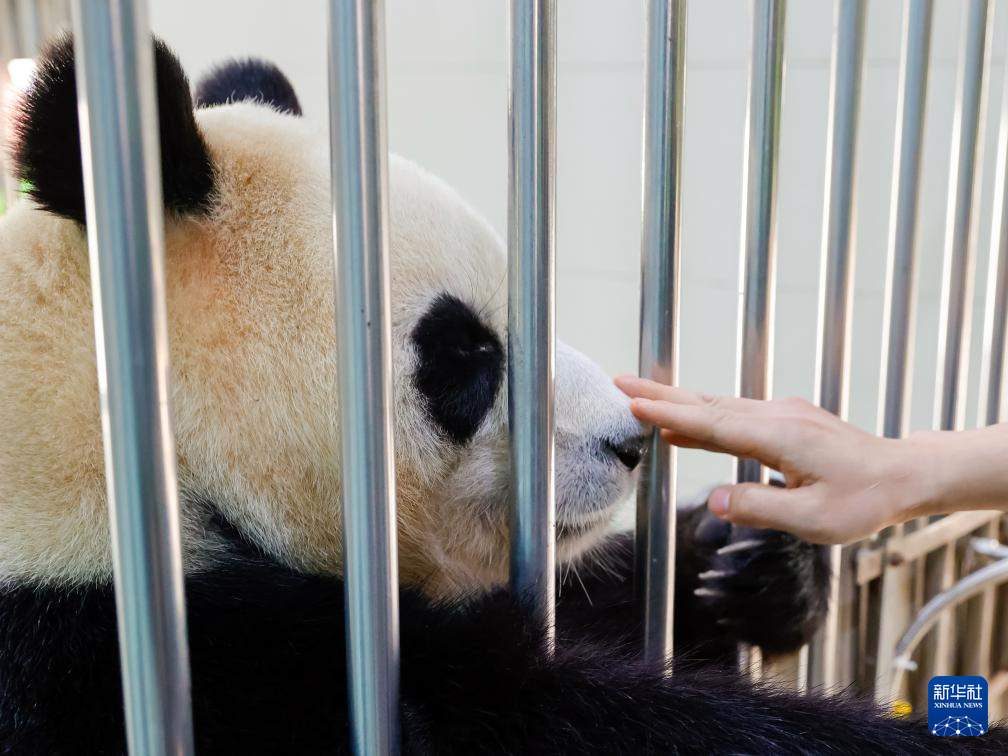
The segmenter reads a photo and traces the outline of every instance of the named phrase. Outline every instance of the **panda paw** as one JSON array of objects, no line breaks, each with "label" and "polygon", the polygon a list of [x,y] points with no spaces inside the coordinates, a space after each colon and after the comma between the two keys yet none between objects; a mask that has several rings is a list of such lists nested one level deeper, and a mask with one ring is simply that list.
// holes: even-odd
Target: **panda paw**
[{"label": "panda paw", "polygon": [[759,646],[768,656],[796,650],[809,640],[824,619],[828,603],[829,575],[827,548],[803,542],[792,535],[780,531],[746,528],[734,528],[706,513],[700,529],[707,531],[705,540],[710,547],[704,570],[699,573],[694,594],[726,637],[741,642]]}]

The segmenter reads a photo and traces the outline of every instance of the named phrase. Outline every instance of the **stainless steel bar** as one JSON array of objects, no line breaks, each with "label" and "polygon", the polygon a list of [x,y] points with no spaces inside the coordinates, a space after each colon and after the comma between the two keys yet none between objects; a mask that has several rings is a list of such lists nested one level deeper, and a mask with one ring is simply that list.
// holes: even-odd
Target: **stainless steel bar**
[{"label": "stainless steel bar", "polygon": [[[677,384],[680,268],[680,230],[685,88],[686,0],[649,0],[648,6],[643,165],[642,258],[639,374],[666,383]],[[658,664],[671,658],[673,650],[673,610],[674,600],[676,459],[675,450],[669,446],[654,429],[645,463],[637,504],[636,541],[636,588],[643,618],[645,660]]]},{"label": "stainless steel bar", "polygon": [[42,30],[40,24],[38,0],[15,0],[18,24],[17,28],[20,50],[19,57],[35,57],[38,53],[42,35]]},{"label": "stainless steel bar", "polygon": [[984,309],[983,346],[978,407],[978,426],[997,424],[1002,419],[1002,391],[1005,363],[1006,337],[1008,333],[1008,76],[1004,76],[996,164],[988,277]]},{"label": "stainless steel bar", "polygon": [[[756,0],[754,6],[753,47],[749,86],[744,191],[745,220],[741,245],[738,362],[738,390],[741,396],[762,399],[769,398],[772,378],[773,311],[776,246],[776,204],[781,105],[782,101],[785,0]],[[753,460],[738,460],[737,478],[740,482],[761,480],[760,464]]]},{"label": "stainless steel bar", "polygon": [[[942,287],[934,423],[940,430],[955,430],[964,427],[974,276],[974,252],[977,230],[977,219],[973,211],[975,194],[979,193],[977,164],[980,148],[989,30],[988,0],[968,0],[963,7],[965,25],[958,72],[956,113],[953,124],[952,153],[949,182],[952,190],[949,194]],[[932,674],[951,674],[954,668],[955,623],[952,613],[944,613],[926,645],[926,656],[930,660]],[[925,585],[931,594],[948,589],[956,579],[955,545],[948,545],[925,564]]]},{"label": "stainless steel bar", "polygon": [[[997,153],[996,157],[989,257],[985,299],[977,413],[977,426],[995,425],[1002,420],[1002,393],[1005,362],[1006,326],[1008,326],[1008,213],[1006,209],[1008,181],[1008,76],[1003,76],[1003,83]],[[995,627],[1008,625],[996,612],[998,598],[996,589],[988,586],[981,595],[972,632],[968,636],[964,671],[968,674],[979,674],[986,677],[993,673]],[[988,525],[984,532],[991,538],[996,538],[1000,532],[999,522]]]},{"label": "stainless steel bar", "polygon": [[[907,0],[904,13],[897,114],[897,133],[894,151],[894,178],[891,202],[889,248],[884,307],[880,410],[880,433],[886,437],[897,438],[905,435],[908,423],[916,294],[916,234],[920,187],[920,174],[933,8],[933,0]],[[887,564],[883,574],[879,602],[876,608],[878,627],[878,644],[875,669],[875,694],[881,697],[888,695],[888,674],[894,646],[903,627],[909,622],[911,607],[909,565]]]},{"label": "stainless steel bar", "polygon": [[189,675],[174,438],[169,411],[168,365],[160,150],[153,53],[145,3],[128,0],[75,0],[73,7],[78,97],[98,370],[128,746],[132,756],[191,754],[193,749]]},{"label": "stainless steel bar", "polygon": [[329,0],[328,13],[330,132],[336,283],[336,303],[342,467],[347,644],[352,748],[359,755],[398,753],[399,726],[399,640],[394,453],[390,410],[392,406],[388,253],[389,248],[384,54],[384,3],[379,0]]},{"label": "stainless steel bar", "polygon": [[920,186],[920,173],[933,9],[933,0],[907,0],[904,12],[897,119],[897,135],[894,150],[894,176],[890,215],[889,250],[883,320],[882,391],[880,408],[881,434],[895,439],[905,434],[908,419],[916,293],[916,236]]},{"label": "stainless steel bar", "polygon": [[508,388],[510,443],[514,503],[511,528],[510,585],[542,627],[547,648],[552,648],[554,635],[555,540],[553,384],[554,368],[554,331],[555,45],[555,0],[509,0],[509,153],[508,256],[509,260],[508,333]]},{"label": "stainless steel bar", "polygon": [[965,397],[973,285],[974,253],[977,231],[974,197],[979,191],[978,155],[980,150],[989,29],[988,0],[969,0],[964,6],[965,30],[957,84],[957,105],[953,127],[952,150],[949,184],[952,189],[949,195],[942,288],[935,412],[935,427],[944,430],[962,429],[965,416]]},{"label": "stainless steel bar", "polygon": [[[854,194],[865,25],[865,0],[837,0],[834,19],[834,39],[831,66],[831,85],[820,289],[816,395],[819,405],[843,418],[847,417],[850,362],[852,287],[855,265],[853,240],[854,230]],[[851,660],[854,602],[856,587],[849,561],[842,560],[843,548],[835,545],[830,552],[831,577],[828,613],[822,627],[810,643],[807,682],[811,689],[831,689],[853,683],[853,664],[841,664],[841,646],[845,648],[844,658]]]},{"label": "stainless steel bar", "polygon": [[15,0],[0,0],[0,19],[4,19],[4,23],[0,24],[0,67],[6,66],[9,60],[21,56],[19,40],[19,25]]}]

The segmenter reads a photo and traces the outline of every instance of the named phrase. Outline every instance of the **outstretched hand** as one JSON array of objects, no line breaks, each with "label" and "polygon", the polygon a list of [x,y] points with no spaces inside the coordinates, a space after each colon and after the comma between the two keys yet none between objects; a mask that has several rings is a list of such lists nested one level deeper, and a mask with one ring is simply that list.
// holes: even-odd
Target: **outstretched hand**
[{"label": "outstretched hand", "polygon": [[641,421],[661,427],[664,439],[676,446],[719,452],[756,460],[784,475],[785,489],[753,482],[719,487],[710,494],[707,505],[712,513],[735,524],[788,531],[806,540],[819,543],[850,542],[913,516],[915,506],[925,507],[928,499],[927,461],[930,445],[925,443],[911,450],[908,440],[896,441],[871,435],[802,399],[759,400],[703,395],[632,376],[617,377],[616,385],[632,398],[631,410]]}]

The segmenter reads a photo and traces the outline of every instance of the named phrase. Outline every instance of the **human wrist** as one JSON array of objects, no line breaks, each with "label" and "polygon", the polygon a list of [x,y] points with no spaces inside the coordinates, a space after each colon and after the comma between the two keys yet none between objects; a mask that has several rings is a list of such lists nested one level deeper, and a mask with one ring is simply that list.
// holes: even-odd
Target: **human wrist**
[{"label": "human wrist", "polygon": [[890,442],[896,450],[895,459],[896,474],[901,483],[900,495],[896,505],[896,521],[905,521],[916,517],[947,513],[950,500],[954,498],[955,482],[948,478],[956,472],[948,463],[949,452],[947,448],[950,434],[938,431],[917,431],[904,438]]}]

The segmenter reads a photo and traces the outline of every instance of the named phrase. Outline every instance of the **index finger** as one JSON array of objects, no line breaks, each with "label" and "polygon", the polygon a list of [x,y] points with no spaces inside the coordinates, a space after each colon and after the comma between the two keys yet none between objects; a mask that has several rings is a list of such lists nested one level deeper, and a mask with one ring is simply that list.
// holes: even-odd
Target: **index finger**
[{"label": "index finger", "polygon": [[637,398],[666,401],[680,404],[717,407],[737,412],[759,412],[768,411],[769,402],[754,399],[699,393],[633,375],[619,375],[613,381],[619,389],[632,398]]},{"label": "index finger", "polygon": [[778,469],[783,450],[780,439],[782,435],[779,418],[735,412],[705,404],[680,404],[666,401],[636,398],[631,401],[630,406],[632,413],[641,420],[661,427],[671,432],[674,437],[685,439],[691,446],[711,451],[731,454],[735,456],[755,459],[767,466]]}]

